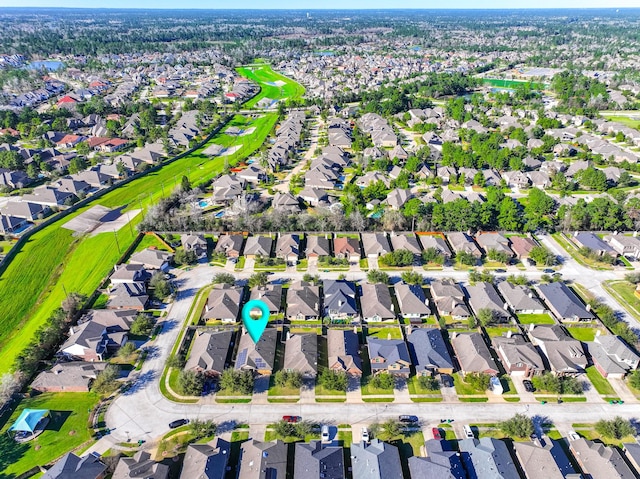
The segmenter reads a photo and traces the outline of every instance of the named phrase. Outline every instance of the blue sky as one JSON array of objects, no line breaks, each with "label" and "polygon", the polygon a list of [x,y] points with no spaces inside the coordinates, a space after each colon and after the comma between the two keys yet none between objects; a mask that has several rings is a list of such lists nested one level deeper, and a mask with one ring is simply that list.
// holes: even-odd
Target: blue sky
[{"label": "blue sky", "polygon": [[[245,0],[240,3],[222,0],[70,0],[0,0],[0,7],[57,7],[102,8],[222,8],[236,8],[261,9],[272,8],[289,9],[321,8],[334,9],[357,8],[478,8],[618,8],[640,7],[640,3],[636,0],[478,0],[450,0],[446,2],[430,0],[324,0],[320,2],[306,2],[298,0]],[[308,8],[304,5],[314,5]]]}]

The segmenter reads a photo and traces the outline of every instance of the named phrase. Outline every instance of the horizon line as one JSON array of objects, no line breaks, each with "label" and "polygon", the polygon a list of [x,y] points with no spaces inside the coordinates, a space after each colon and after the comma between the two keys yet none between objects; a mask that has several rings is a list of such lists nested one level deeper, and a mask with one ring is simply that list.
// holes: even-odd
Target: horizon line
[{"label": "horizon line", "polygon": [[317,11],[321,12],[334,11],[338,12],[357,11],[431,11],[435,10],[440,11],[485,11],[489,10],[494,11],[509,11],[528,10],[526,11],[561,10],[588,11],[591,10],[640,10],[640,7],[618,7],[614,6],[590,7],[528,7],[524,6],[515,8],[495,7],[472,8],[434,7],[425,8],[409,7],[387,8],[368,8],[364,7],[344,8],[255,8],[195,7],[172,8],[162,7],[128,7],[124,6],[118,7],[95,7],[87,6],[83,7],[31,6],[10,5],[6,6],[0,5],[0,13],[2,13],[2,9],[9,9],[24,10],[31,9],[54,10],[132,10],[181,11],[189,11],[193,10],[206,11],[291,11],[312,12]]}]

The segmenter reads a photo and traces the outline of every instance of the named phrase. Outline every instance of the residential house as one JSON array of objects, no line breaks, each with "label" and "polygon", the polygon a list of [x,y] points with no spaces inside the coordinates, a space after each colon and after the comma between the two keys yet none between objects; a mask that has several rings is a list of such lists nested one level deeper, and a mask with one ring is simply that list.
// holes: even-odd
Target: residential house
[{"label": "residential house", "polygon": [[505,443],[500,440],[488,437],[484,437],[479,439],[464,439],[458,442],[463,464],[472,477],[486,479],[520,479],[520,475],[512,457]]},{"label": "residential house", "polygon": [[301,211],[300,204],[298,200],[295,196],[288,192],[283,193],[279,192],[273,198],[272,205],[275,210],[284,211],[290,213],[296,213]]},{"label": "residential house", "polygon": [[[621,234],[617,234],[615,235],[609,235],[604,237],[604,241],[608,243],[614,250],[617,253],[636,260],[640,259],[640,238],[633,236],[628,236]],[[14,212],[13,216],[17,216]]]},{"label": "residential house", "polygon": [[386,284],[373,284],[365,283],[361,285],[362,296],[360,301],[362,310],[362,317],[365,322],[378,322],[392,320],[396,318],[389,289]]},{"label": "residential house", "polygon": [[269,236],[249,236],[246,241],[244,252],[244,256],[248,259],[254,259],[257,257],[270,257],[273,245],[273,239]]},{"label": "residential house", "polygon": [[441,330],[434,328],[419,328],[411,330],[407,338],[408,347],[412,362],[415,367],[416,375],[433,376],[437,374],[452,374],[455,368],[445,340]]},{"label": "residential house", "polygon": [[454,449],[449,441],[443,440],[429,440],[425,442],[424,447],[427,453],[427,457],[413,456],[408,459],[409,470],[412,478],[464,479],[468,479],[460,458],[460,454]]},{"label": "residential house", "polygon": [[267,176],[265,171],[261,167],[251,164],[246,168],[236,174],[239,179],[248,183],[257,184],[267,180]]},{"label": "residential house", "polygon": [[104,369],[108,363],[102,362],[89,362],[73,361],[57,363],[49,369],[39,373],[31,384],[31,389],[42,393],[47,392],[89,392],[91,384]]},{"label": "residential house", "polygon": [[503,301],[498,294],[493,284],[486,282],[481,282],[474,285],[467,286],[466,290],[469,298],[469,302],[476,316],[479,316],[481,310],[488,309],[492,312],[494,320],[500,322],[507,322],[510,316]]},{"label": "residential house", "polygon": [[618,254],[611,246],[594,233],[590,232],[575,232],[571,239],[579,248],[587,248],[600,256],[604,256],[607,255],[615,258]]},{"label": "residential house", "polygon": [[317,206],[323,203],[328,203],[328,196],[325,190],[311,187],[307,186],[302,190],[298,194],[298,198],[300,198],[307,203],[312,206]]},{"label": "residential house", "polygon": [[544,363],[540,354],[534,345],[530,342],[526,341],[522,335],[509,333],[505,336],[501,336],[492,338],[492,342],[495,350],[502,361],[504,367],[508,373],[514,376],[532,377],[545,371]]},{"label": "residential house", "polygon": [[299,250],[300,239],[298,234],[280,234],[276,242],[275,257],[284,259],[289,265],[295,265],[298,260],[300,251]]},{"label": "residential house", "polygon": [[358,317],[358,313],[355,296],[355,287],[352,282],[341,280],[324,280],[323,286],[324,298],[324,315],[329,317],[333,321],[351,321]]},{"label": "residential house", "polygon": [[143,264],[120,264],[115,266],[114,265],[114,270],[109,279],[113,285],[124,284],[144,284],[151,279],[151,275],[145,268]]},{"label": "residential house", "polygon": [[548,361],[551,371],[557,375],[574,375],[583,372],[589,363],[581,342],[569,336],[563,327],[557,324],[551,325],[538,325],[530,324],[528,334],[531,342],[540,349]]},{"label": "residential house", "polygon": [[241,255],[242,251],[242,247],[244,242],[244,237],[240,234],[223,234],[218,237],[218,240],[214,250],[217,253],[224,253],[227,258],[237,258]]},{"label": "residential house", "polygon": [[0,215],[0,233],[5,235],[17,232],[19,230],[23,227],[28,224],[27,220],[23,218],[19,218],[12,216]]},{"label": "residential house", "polygon": [[449,260],[453,255],[453,254],[449,246],[442,235],[418,235],[419,239],[423,249],[426,250],[433,248],[445,258],[445,260]]},{"label": "residential house", "polygon": [[538,284],[536,287],[537,292],[558,320],[565,321],[574,321],[591,320],[595,318],[594,316],[580,300],[573,291],[572,291],[562,282],[555,282],[546,284]]},{"label": "residential house", "polygon": [[315,378],[317,373],[318,338],[316,333],[288,335],[285,345],[285,350],[283,370],[300,372],[304,378]]},{"label": "residential house", "polygon": [[343,371],[352,376],[360,377],[362,374],[362,365],[359,353],[359,343],[357,334],[351,330],[327,329],[327,336],[328,366],[330,370],[339,371]]},{"label": "residential house", "polygon": [[107,475],[107,466],[100,461],[100,458],[93,454],[88,454],[83,457],[78,456],[72,452],[68,452],[61,458],[48,470],[41,476],[41,479],[104,479]]},{"label": "residential house", "polygon": [[32,221],[45,217],[50,213],[50,209],[48,206],[36,203],[25,201],[17,201],[8,201],[2,209],[1,213],[6,216],[11,217],[20,218]]},{"label": "residential house", "polygon": [[288,445],[280,440],[272,442],[262,442],[255,439],[251,439],[241,444],[239,461],[237,479],[284,479],[287,475],[287,463]]},{"label": "residential house", "polygon": [[492,250],[506,254],[509,259],[515,255],[509,246],[509,239],[497,232],[483,232],[476,235],[476,239],[478,243],[484,250],[487,253]]},{"label": "residential house", "polygon": [[102,361],[120,347],[126,343],[131,325],[139,312],[132,310],[91,310],[83,316],[77,326],[70,327],[70,336],[61,346],[60,351],[64,356],[74,360],[91,361]]},{"label": "residential house", "polygon": [[246,371],[252,371],[260,375],[270,375],[273,371],[275,359],[277,337],[278,333],[276,329],[272,328],[266,328],[256,344],[248,333],[243,333],[240,338],[235,363],[235,369]]},{"label": "residential house", "polygon": [[391,234],[390,237],[392,246],[394,250],[404,249],[409,251],[414,254],[415,257],[420,257],[422,250],[421,246],[416,237],[413,233],[407,233],[403,234]]},{"label": "residential house", "polygon": [[627,460],[632,466],[636,471],[640,471],[640,444],[636,442],[631,443],[622,443],[622,449],[624,452]]},{"label": "residential house", "polygon": [[456,319],[470,318],[471,314],[464,300],[465,295],[460,286],[451,280],[444,280],[432,280],[430,286],[430,290],[437,310],[440,316],[450,316]]},{"label": "residential house", "polygon": [[186,451],[180,476],[180,479],[224,479],[227,471],[227,467],[230,455],[230,443],[218,437],[215,441],[214,445],[210,442],[206,444],[189,444]]},{"label": "residential house", "polygon": [[269,284],[267,285],[254,287],[251,291],[250,300],[254,300],[258,299],[263,301],[267,306],[271,314],[277,314],[280,312],[282,301],[282,285],[278,284]]},{"label": "residential house", "polygon": [[387,196],[385,202],[391,209],[396,210],[401,210],[404,205],[407,201],[413,197],[413,195],[409,189],[403,189],[397,188],[390,191]]},{"label": "residential house", "polygon": [[311,235],[306,235],[306,240],[307,244],[305,254],[309,258],[316,258],[324,256],[331,256],[331,251],[329,239],[327,236]]},{"label": "residential house", "polygon": [[243,295],[244,291],[243,287],[224,284],[217,284],[210,292],[203,310],[202,317],[205,320],[221,321],[227,323],[234,323],[237,321],[243,299]]},{"label": "residential house", "polygon": [[170,264],[173,259],[173,254],[169,252],[160,250],[153,248],[148,248],[133,254],[129,260],[129,264],[141,265],[148,270],[157,270],[166,271],[170,268]]},{"label": "residential house", "polygon": [[358,263],[361,258],[361,250],[359,241],[357,238],[345,237],[335,237],[333,241],[334,254],[336,258],[344,259],[348,259],[350,263]]},{"label": "residential house", "polygon": [[569,442],[570,449],[579,466],[584,474],[593,479],[633,479],[637,477],[632,470],[627,464],[619,451],[614,447],[607,446],[601,443],[582,438]]},{"label": "residential house", "polygon": [[351,445],[351,458],[353,479],[380,479],[401,478],[403,476],[399,453],[397,447],[374,438],[369,444],[364,441]]},{"label": "residential house", "polygon": [[63,206],[70,205],[77,198],[75,194],[67,191],[61,190],[51,185],[45,185],[34,188],[31,194],[26,194],[22,196],[22,200],[47,206]]},{"label": "residential house", "polygon": [[373,336],[368,336],[367,339],[371,368],[373,374],[383,372],[387,372],[395,376],[409,377],[410,371],[411,361],[406,343],[401,339],[379,339]]},{"label": "residential house", "polygon": [[150,453],[146,451],[140,450],[131,457],[122,456],[119,460],[111,479],[128,479],[141,478],[168,479],[169,475],[169,467],[166,465],[153,460]]},{"label": "residential house", "polygon": [[517,258],[520,259],[528,258],[532,249],[538,245],[533,239],[528,237],[513,236],[510,238],[511,244],[511,248]]},{"label": "residential house", "polygon": [[506,281],[498,283],[498,289],[505,301],[511,311],[516,314],[543,314],[546,310],[542,303],[533,295],[533,290],[528,287],[521,285],[515,285]]},{"label": "residential house", "polygon": [[229,364],[229,353],[233,346],[234,332],[230,330],[219,332],[196,331],[192,344],[189,355],[185,365],[185,370],[189,370],[204,374],[210,377],[219,377]]},{"label": "residential house", "polygon": [[451,343],[463,374],[474,373],[485,373],[491,375],[496,375],[500,372],[499,368],[481,334],[479,333],[462,333],[458,334],[454,333]]},{"label": "residential house", "polygon": [[400,282],[395,284],[394,288],[396,297],[400,311],[400,315],[404,318],[414,321],[421,322],[421,319],[428,317],[431,313],[428,302],[420,285],[409,285]]},{"label": "residential house", "polygon": [[203,235],[199,234],[182,234],[181,237],[181,244],[185,251],[191,251],[195,254],[198,259],[206,258],[207,252],[207,242]]},{"label": "residential house", "polygon": [[513,445],[516,457],[527,478],[528,479],[559,479],[572,478],[579,479],[581,476],[575,472],[567,455],[558,441],[545,438],[542,446],[539,441],[527,442],[514,441]]},{"label": "residential house", "polygon": [[362,233],[362,242],[365,253],[369,258],[376,258],[391,251],[391,249],[386,234],[382,233]]},{"label": "residential house", "polygon": [[595,337],[593,342],[586,342],[588,351],[596,368],[605,378],[611,378],[622,379],[628,372],[636,370],[640,362],[640,358],[619,336],[613,335],[599,335]]},{"label": "residential house", "polygon": [[342,447],[336,446],[329,446],[323,445],[321,441],[316,440],[309,443],[295,443],[294,479],[345,479],[345,471],[344,456]]},{"label": "residential house", "polygon": [[466,233],[460,232],[453,232],[447,234],[447,238],[453,249],[457,253],[465,252],[470,254],[476,258],[481,259],[482,253],[471,237],[469,237]]},{"label": "residential house", "polygon": [[320,302],[319,287],[303,281],[298,281],[291,284],[287,291],[287,318],[291,321],[317,320],[320,314]]}]

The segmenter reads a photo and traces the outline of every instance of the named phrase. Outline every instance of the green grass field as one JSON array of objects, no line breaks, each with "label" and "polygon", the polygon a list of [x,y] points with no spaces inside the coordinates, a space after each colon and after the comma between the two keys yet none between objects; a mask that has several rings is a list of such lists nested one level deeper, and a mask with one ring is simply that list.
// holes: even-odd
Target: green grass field
[{"label": "green grass field", "polygon": [[502,88],[513,88],[519,85],[525,85],[529,83],[532,89],[541,90],[545,89],[545,85],[541,83],[537,83],[520,80],[494,79],[495,78],[485,78],[482,80],[484,85],[488,85],[493,87]]},{"label": "green grass field", "polygon": [[553,318],[548,314],[518,314],[517,316],[519,324],[554,324],[555,322]]},{"label": "green grass field", "polygon": [[[260,93],[244,104],[245,108],[253,108],[258,102],[264,98],[290,100],[300,100],[305,91],[303,86],[278,73],[274,72],[269,64],[255,64],[237,68],[239,74],[253,81],[259,85],[261,89]],[[284,82],[283,86],[278,86],[277,82]]]},{"label": "green grass field", "polygon": [[[46,393],[33,398],[23,400],[13,413],[0,432],[0,469],[0,477],[16,477],[21,474],[36,466],[45,465],[55,460],[68,451],[75,449],[91,440],[91,431],[88,427],[89,410],[97,404],[98,396],[91,393]],[[51,419],[45,431],[34,440],[24,444],[18,444],[10,438],[6,431],[13,423],[25,408],[47,409],[51,410]]]},{"label": "green grass field", "polygon": [[640,121],[627,116],[603,114],[606,120],[613,122],[617,122],[636,129],[640,128]]},{"label": "green grass field", "polygon": [[610,384],[608,380],[602,376],[595,366],[590,366],[586,368],[586,374],[590,381],[593,385],[597,392],[602,395],[608,395],[612,396],[616,394],[613,388]]}]

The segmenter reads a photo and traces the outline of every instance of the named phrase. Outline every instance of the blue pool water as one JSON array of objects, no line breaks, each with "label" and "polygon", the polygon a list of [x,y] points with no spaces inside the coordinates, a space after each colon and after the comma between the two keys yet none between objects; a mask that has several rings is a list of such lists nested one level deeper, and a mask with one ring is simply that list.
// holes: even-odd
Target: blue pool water
[{"label": "blue pool water", "polygon": [[43,69],[43,68],[49,71],[56,71],[65,66],[61,61],[35,61],[28,64],[28,68],[38,70]]},{"label": "blue pool water", "polygon": [[224,211],[219,211],[221,212],[217,212],[214,216],[216,217],[214,218],[219,218],[223,217],[225,213]]},{"label": "blue pool water", "polygon": [[205,200],[202,200],[198,203],[201,208],[204,208],[208,206],[209,204],[209,202]]}]

